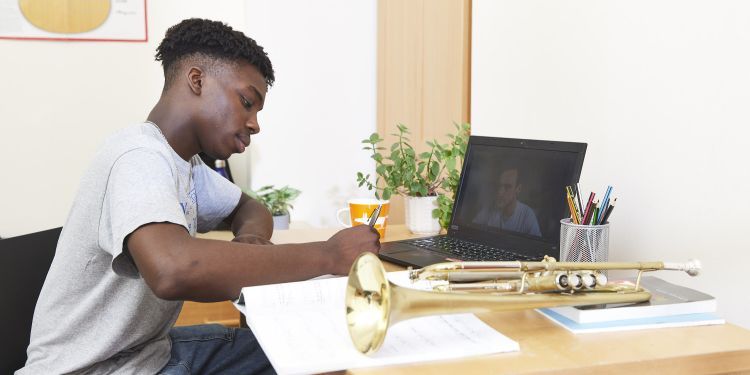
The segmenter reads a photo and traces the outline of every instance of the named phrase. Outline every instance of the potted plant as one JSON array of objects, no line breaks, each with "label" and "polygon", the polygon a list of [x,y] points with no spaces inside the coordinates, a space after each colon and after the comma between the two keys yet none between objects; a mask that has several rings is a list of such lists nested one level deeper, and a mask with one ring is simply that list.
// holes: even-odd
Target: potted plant
[{"label": "potted plant", "polygon": [[298,197],[301,191],[287,186],[280,188],[276,188],[272,185],[262,186],[258,191],[247,191],[248,195],[264,204],[273,215],[274,229],[289,229],[290,217],[289,210],[293,207],[291,202]]},{"label": "potted plant", "polygon": [[427,151],[418,153],[409,142],[409,130],[404,124],[398,124],[397,140],[387,148],[380,145],[384,140],[377,132],[361,142],[367,144],[364,149],[372,152],[371,157],[376,162],[376,175],[373,182],[370,174],[356,173],[359,186],[367,185],[368,190],[375,190],[376,198],[389,199],[394,193],[406,198],[406,225],[413,233],[426,234],[434,234],[439,232],[441,227],[448,228],[453,207],[453,197],[459,181],[461,168],[470,132],[470,124],[456,125],[456,134],[448,134],[449,142],[443,145],[436,140],[426,142]]}]

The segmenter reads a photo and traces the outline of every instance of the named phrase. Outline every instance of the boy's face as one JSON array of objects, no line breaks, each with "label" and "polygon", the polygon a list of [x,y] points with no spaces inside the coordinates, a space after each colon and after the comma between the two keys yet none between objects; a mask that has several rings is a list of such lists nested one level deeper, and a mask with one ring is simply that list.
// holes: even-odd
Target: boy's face
[{"label": "boy's face", "polygon": [[267,88],[265,80],[261,73],[253,66],[244,62],[232,65],[228,64],[212,73],[207,74],[205,82],[202,88],[200,107],[196,109],[199,125],[197,129],[198,140],[201,150],[213,158],[224,159],[235,153],[242,153],[249,144],[251,135],[260,132],[257,116],[259,111],[263,109]]}]

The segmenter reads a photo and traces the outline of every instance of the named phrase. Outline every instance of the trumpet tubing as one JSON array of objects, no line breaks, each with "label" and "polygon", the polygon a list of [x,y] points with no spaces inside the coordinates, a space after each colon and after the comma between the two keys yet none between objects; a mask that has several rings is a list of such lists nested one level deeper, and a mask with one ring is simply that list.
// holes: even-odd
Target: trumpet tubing
[{"label": "trumpet tubing", "polygon": [[661,270],[673,270],[684,271],[691,276],[698,276],[701,266],[698,260],[690,260],[685,263],[653,262],[558,262],[546,255],[544,260],[537,262],[510,261],[506,262],[451,262],[439,263],[415,270],[409,270],[409,277],[413,280],[421,279],[430,280],[462,281],[513,278],[518,275],[525,273],[557,271],[569,271],[580,270],[584,267],[589,270],[638,270],[642,272]]},{"label": "trumpet tubing", "polygon": [[558,272],[546,274],[535,277],[523,278],[519,280],[496,280],[480,282],[464,283],[453,283],[441,284],[434,287],[434,290],[442,292],[474,292],[497,293],[510,293],[549,292],[557,291],[558,292],[584,290],[591,290],[597,287],[603,287],[607,284],[607,279],[605,275],[591,271],[583,271],[579,272],[569,271],[558,271]]}]

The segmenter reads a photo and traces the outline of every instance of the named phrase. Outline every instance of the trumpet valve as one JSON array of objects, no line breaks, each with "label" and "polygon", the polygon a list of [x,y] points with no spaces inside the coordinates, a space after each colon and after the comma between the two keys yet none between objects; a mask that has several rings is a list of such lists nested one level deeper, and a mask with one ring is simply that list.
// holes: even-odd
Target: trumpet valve
[{"label": "trumpet valve", "polygon": [[601,287],[605,286],[608,282],[608,279],[606,275],[601,273],[597,273],[599,272],[595,273],[596,283],[597,285]]},{"label": "trumpet valve", "polygon": [[558,273],[555,277],[555,283],[558,290],[564,291],[568,291],[574,289],[574,285],[580,281],[577,275],[573,274],[565,273]]},{"label": "trumpet valve", "polygon": [[570,288],[573,290],[580,290],[583,286],[583,282],[581,276],[577,274],[573,273],[572,273],[568,275],[568,283],[570,284]]},{"label": "trumpet valve", "polygon": [[585,272],[580,275],[582,283],[582,287],[585,289],[593,289],[597,286],[597,282],[596,278],[594,274],[590,272]]}]

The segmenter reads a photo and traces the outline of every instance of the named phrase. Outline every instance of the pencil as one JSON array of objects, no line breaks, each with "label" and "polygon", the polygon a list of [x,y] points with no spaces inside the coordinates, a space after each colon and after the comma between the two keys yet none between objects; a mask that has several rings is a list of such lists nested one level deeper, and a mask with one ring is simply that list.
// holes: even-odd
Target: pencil
[{"label": "pencil", "polygon": [[599,218],[599,206],[595,206],[597,207],[594,207],[594,215],[592,215],[591,222],[590,224],[592,225],[596,225],[596,223]]},{"label": "pencil", "polygon": [[566,193],[566,199],[571,215],[571,220],[574,224],[578,224],[576,217],[572,199],[569,187],[565,187]]},{"label": "pencil", "polygon": [[587,224],[591,221],[590,220],[592,212],[592,202],[594,198],[595,194],[595,193],[591,192],[586,206],[584,216],[582,222],[582,223]]},{"label": "pencil", "polygon": [[615,198],[611,204],[609,206],[602,219],[602,224],[606,224],[610,215],[613,210],[614,209],[617,198]]},{"label": "pencil", "polygon": [[574,190],[572,186],[568,188],[571,195],[571,200],[574,210],[574,215],[576,220],[576,224],[582,224],[582,218],[580,210],[577,205],[576,202]]},{"label": "pencil", "polygon": [[596,224],[602,224],[603,215],[606,213],[606,209],[608,208],[610,195],[612,190],[612,186],[608,185],[604,196],[601,203],[600,211],[599,215],[599,219]]}]

